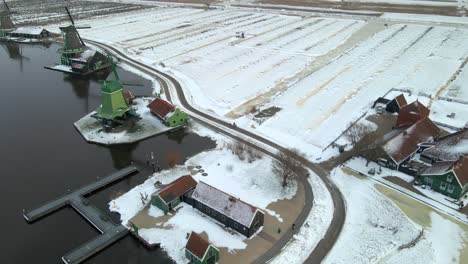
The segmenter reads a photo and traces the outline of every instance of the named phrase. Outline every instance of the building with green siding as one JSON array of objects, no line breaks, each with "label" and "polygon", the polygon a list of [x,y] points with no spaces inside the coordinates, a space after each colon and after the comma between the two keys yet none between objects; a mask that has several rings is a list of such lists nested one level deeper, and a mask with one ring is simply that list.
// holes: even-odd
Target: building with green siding
[{"label": "building with green siding", "polygon": [[161,209],[166,214],[171,210],[175,208],[179,203],[191,199],[191,194],[196,187],[197,183],[190,175],[186,175],[179,178],[168,185],[159,191],[153,194],[151,198],[151,204]]},{"label": "building with green siding", "polygon": [[456,161],[448,161],[436,162],[430,167],[424,170],[418,177],[420,182],[433,190],[455,199],[460,199],[468,190],[468,156],[465,156]]},{"label": "building with green siding", "polygon": [[148,106],[152,113],[164,122],[166,126],[173,127],[177,127],[182,126],[187,124],[189,118],[188,114],[180,110],[170,103],[160,98],[157,98],[151,102]]},{"label": "building with green siding", "polygon": [[213,264],[219,262],[219,250],[198,234],[194,232],[192,232],[189,237],[188,241],[185,248],[185,254],[191,264]]}]

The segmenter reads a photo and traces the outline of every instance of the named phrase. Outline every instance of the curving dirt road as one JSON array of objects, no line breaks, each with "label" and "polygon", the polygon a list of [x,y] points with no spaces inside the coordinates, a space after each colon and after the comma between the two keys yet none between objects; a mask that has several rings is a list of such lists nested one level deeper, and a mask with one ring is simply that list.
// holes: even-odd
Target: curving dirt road
[{"label": "curving dirt road", "polygon": [[[190,114],[191,118],[214,130],[252,147],[274,158],[277,157],[276,153],[280,151],[289,152],[288,149],[260,136],[239,127],[234,127],[229,123],[216,117],[194,108],[188,101],[180,84],[176,79],[145,64],[131,58],[119,50],[109,45],[90,40],[84,40],[87,42],[105,50],[109,53],[123,61],[129,65],[157,79],[164,91],[167,99],[174,103],[178,103]],[[332,181],[329,176],[329,172],[318,164],[312,162],[302,157],[296,157],[300,162],[319,176],[325,184],[332,197],[334,208],[333,219],[324,236],[317,245],[305,263],[319,263],[323,261],[337,240],[342,229],[346,215],[344,199],[340,191]],[[289,229],[277,242],[274,246],[263,255],[258,258],[254,263],[264,263],[280,253],[282,249],[290,240],[295,234]],[[302,226],[306,219],[313,205],[313,193],[306,177],[298,178],[304,186],[306,195],[306,203],[300,214],[295,222],[297,226]],[[253,139],[256,143],[252,142]]]}]

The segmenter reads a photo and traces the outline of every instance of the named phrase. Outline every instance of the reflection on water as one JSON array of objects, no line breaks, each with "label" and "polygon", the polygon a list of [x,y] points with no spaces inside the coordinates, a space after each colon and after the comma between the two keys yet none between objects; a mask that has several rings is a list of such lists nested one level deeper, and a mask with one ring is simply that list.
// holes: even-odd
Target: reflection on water
[{"label": "reflection on water", "polygon": [[[184,131],[152,138],[137,144],[133,144],[108,147],[86,143],[74,127],[73,123],[87,113],[97,108],[100,102],[100,85],[98,81],[101,77],[89,79],[79,78],[44,69],[43,65],[52,65],[58,61],[57,44],[51,44],[49,48],[42,45],[22,45],[0,42],[0,84],[2,101],[0,108],[3,117],[0,126],[0,163],[2,170],[2,182],[0,186],[0,199],[5,202],[0,203],[1,223],[4,228],[2,250],[9,254],[0,254],[0,263],[60,263],[60,258],[71,250],[96,236],[97,232],[71,209],[64,209],[34,224],[27,224],[21,216],[22,209],[30,209],[66,193],[68,189],[73,190],[108,174],[133,162],[141,169],[140,173],[122,181],[89,197],[93,204],[109,215],[113,221],[119,221],[119,215],[108,211],[107,202],[146,180],[153,170],[144,163],[149,153],[153,152],[162,169],[169,167],[163,159],[168,152],[177,152],[184,159],[206,149],[214,147],[214,143],[210,140]],[[127,237],[88,261],[87,263],[171,263],[161,250],[147,251],[133,237]],[[118,69],[121,79],[143,83],[142,87],[128,87],[135,95],[150,95],[152,91],[152,83],[122,69]]]}]

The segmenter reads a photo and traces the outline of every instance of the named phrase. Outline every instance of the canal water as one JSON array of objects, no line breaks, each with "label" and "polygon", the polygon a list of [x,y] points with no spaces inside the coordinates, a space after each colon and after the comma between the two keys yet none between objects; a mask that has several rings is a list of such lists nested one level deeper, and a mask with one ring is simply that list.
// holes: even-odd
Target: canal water
[{"label": "canal water", "polygon": [[[0,254],[0,263],[16,264],[31,263],[61,263],[61,257],[70,251],[98,235],[97,231],[72,209],[65,208],[33,224],[26,223],[22,216],[22,209],[32,209],[65,193],[68,189],[74,190],[133,162],[146,169],[139,173],[89,197],[93,204],[109,215],[114,221],[119,219],[118,214],[112,213],[107,209],[107,203],[113,198],[144,181],[152,171],[145,165],[147,155],[152,151],[163,169],[169,167],[164,158],[168,152],[176,152],[183,159],[215,146],[214,142],[207,138],[182,131],[172,134],[155,137],[136,144],[107,147],[87,143],[75,129],[72,123],[99,106],[99,83],[95,80],[72,78],[62,73],[46,70],[42,66],[55,64],[58,60],[58,44],[52,44],[48,47],[42,45],[10,44],[0,43],[0,116],[0,176],[0,221],[2,229],[2,254]],[[85,263],[172,263],[161,249],[147,250],[132,237],[128,236],[90,259]],[[150,95],[152,90],[152,82],[118,68],[121,79],[130,82],[142,83],[144,87],[128,87],[137,95]]]}]

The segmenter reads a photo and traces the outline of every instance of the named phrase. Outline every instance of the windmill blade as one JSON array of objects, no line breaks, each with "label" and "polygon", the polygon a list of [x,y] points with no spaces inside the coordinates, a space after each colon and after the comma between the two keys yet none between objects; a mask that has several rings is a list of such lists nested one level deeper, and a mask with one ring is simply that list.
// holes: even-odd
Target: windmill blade
[{"label": "windmill blade", "polygon": [[65,7],[65,9],[72,24],[73,25],[75,25],[74,21],[68,8],[69,7]]},{"label": "windmill blade", "polygon": [[3,2],[8,12],[12,12],[11,11],[9,7],[6,2],[6,0],[3,0]]},{"label": "windmill blade", "polygon": [[[77,27],[75,27],[75,24],[70,12],[68,8],[68,7],[65,6],[65,9],[72,24],[75,29],[77,29]],[[83,46],[87,46],[86,45],[82,39],[78,31],[79,30],[76,30],[78,37],[80,41]]]}]

